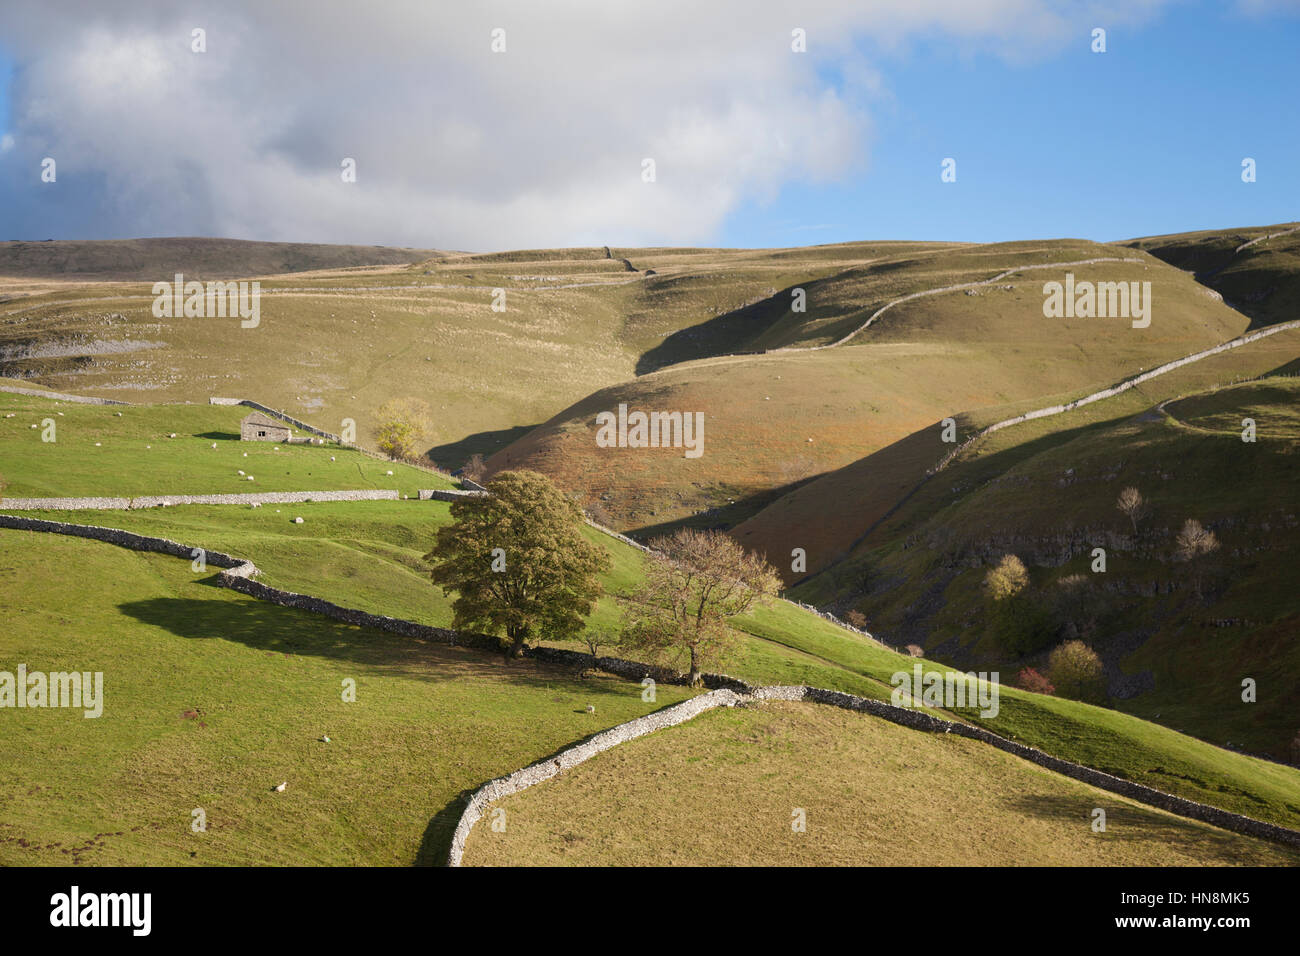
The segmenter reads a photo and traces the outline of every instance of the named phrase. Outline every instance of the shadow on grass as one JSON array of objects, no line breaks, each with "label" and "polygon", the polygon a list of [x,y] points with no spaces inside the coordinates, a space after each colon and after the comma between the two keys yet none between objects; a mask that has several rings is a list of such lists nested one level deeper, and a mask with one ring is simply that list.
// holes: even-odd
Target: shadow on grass
[{"label": "shadow on grass", "polygon": [[[1091,826],[1094,807],[1105,809],[1106,832],[1094,834],[1097,839],[1119,841],[1131,847],[1136,844],[1153,848],[1175,847],[1209,865],[1257,865],[1257,848],[1265,841],[1219,829],[1201,822],[1168,815],[1154,808],[1120,805],[1115,795],[1100,793],[1075,797],[1023,793],[1008,798],[1005,803],[1015,813],[1053,823],[1076,820],[1079,827]],[[1287,852],[1285,847],[1276,844],[1278,851]],[[1294,858],[1300,863],[1300,852]]]},{"label": "shadow on grass", "polygon": [[[572,668],[535,661],[512,659],[488,650],[428,642],[376,629],[347,624],[310,611],[281,606],[242,596],[232,601],[185,598],[155,598],[118,604],[123,614],[186,639],[234,641],[268,655],[307,656],[371,667],[385,676],[408,677],[430,682],[445,682],[469,678],[502,679],[512,684],[543,689],[553,688],[557,680],[569,680]],[[216,588],[215,576],[201,583]]]},{"label": "shadow on grass", "polygon": [[197,433],[192,437],[211,440],[229,440],[238,441],[241,437],[239,433],[224,432],[218,431],[209,431],[211,432]]},{"label": "shadow on grass", "polygon": [[815,480],[819,475],[806,478],[738,499],[732,504],[710,508],[704,511],[671,521],[637,527],[625,533],[639,541],[648,541],[658,536],[669,535],[680,528],[690,528],[698,530],[729,530],[749,519],[783,496]]},{"label": "shadow on grass", "polygon": [[471,434],[457,441],[434,446],[427,451],[425,456],[439,467],[449,471],[459,470],[475,454],[481,454],[485,459],[537,428],[539,425],[526,425]]}]

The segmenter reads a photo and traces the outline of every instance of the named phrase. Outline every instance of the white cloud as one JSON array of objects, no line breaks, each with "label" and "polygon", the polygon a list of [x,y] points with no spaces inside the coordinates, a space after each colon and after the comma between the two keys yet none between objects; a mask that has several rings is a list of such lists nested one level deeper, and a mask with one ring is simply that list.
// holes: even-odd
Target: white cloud
[{"label": "white cloud", "polygon": [[[888,80],[861,53],[860,39],[897,51],[915,36],[944,36],[957,47],[1015,57],[1052,49],[1094,22],[1118,23],[1145,15],[1148,4],[1058,4],[1042,0],[818,2],[664,0],[648,5],[580,0],[483,4],[400,2],[361,4],[336,0],[175,7],[160,0],[95,5],[49,0],[40,6],[0,12],[0,29],[18,63],[11,118],[21,153],[58,159],[60,183],[94,182],[79,199],[83,226],[125,235],[207,234],[270,239],[365,242],[475,249],[604,242],[623,244],[707,242],[739,203],[769,199],[787,182],[841,178],[865,168],[873,98],[888,94]],[[338,166],[345,155],[358,161],[358,183],[342,184]],[[508,53],[490,53],[490,30],[505,27]],[[809,53],[790,52],[790,30],[807,30]],[[190,52],[190,30],[206,29],[208,53]],[[658,182],[641,182],[642,158],[656,159]],[[824,79],[831,70],[842,79],[839,94]]]}]

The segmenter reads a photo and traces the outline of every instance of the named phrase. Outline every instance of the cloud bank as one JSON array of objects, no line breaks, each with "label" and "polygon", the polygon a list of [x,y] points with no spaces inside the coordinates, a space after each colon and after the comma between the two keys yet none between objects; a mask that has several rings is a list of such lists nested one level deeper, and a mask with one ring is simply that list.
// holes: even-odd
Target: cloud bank
[{"label": "cloud bank", "polygon": [[[14,65],[9,127],[0,146],[0,239],[200,235],[277,240],[372,243],[472,250],[606,243],[636,245],[707,243],[739,206],[769,199],[791,182],[829,182],[870,174],[871,108],[889,89],[875,57],[903,55],[915,40],[952,45],[955,55],[986,53],[1013,60],[1045,55],[1081,38],[1093,23],[1121,24],[1148,17],[1156,2],[1054,4],[1051,0],[722,2],[668,0],[647,4],[570,0],[472,4],[408,0],[370,4],[329,0],[177,4],[152,0],[87,4],[48,0],[29,9],[0,9],[0,37]],[[57,162],[57,183],[39,181],[44,156]],[[356,183],[341,181],[343,158],[356,160]],[[191,52],[193,29],[206,31],[206,53]],[[794,29],[806,31],[807,53],[791,50]],[[492,52],[493,30],[504,29],[505,52]],[[655,160],[655,182],[642,179],[646,158]]]}]

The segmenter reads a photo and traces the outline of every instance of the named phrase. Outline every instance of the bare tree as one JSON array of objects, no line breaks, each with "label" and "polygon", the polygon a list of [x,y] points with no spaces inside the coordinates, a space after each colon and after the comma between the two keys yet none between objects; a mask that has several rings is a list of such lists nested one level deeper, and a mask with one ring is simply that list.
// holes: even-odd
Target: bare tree
[{"label": "bare tree", "polygon": [[1181,560],[1190,564],[1192,582],[1198,599],[1203,597],[1204,572],[1203,561],[1199,560],[1219,549],[1220,545],[1214,532],[1204,528],[1198,520],[1188,518],[1176,538],[1176,556]]},{"label": "bare tree", "polygon": [[480,453],[475,453],[469,459],[462,468],[462,475],[474,482],[481,484],[486,474],[486,468],[483,457]]},{"label": "bare tree", "polygon": [[583,633],[581,637],[583,642],[587,647],[592,657],[597,659],[600,646],[608,646],[616,642],[616,633],[607,628],[589,626]]},{"label": "bare tree", "polygon": [[629,599],[623,645],[677,666],[688,661],[691,685],[699,686],[702,667],[719,663],[729,654],[734,639],[728,621],[778,592],[781,579],[769,563],[722,532],[680,529],[669,536],[650,542],[655,551],[648,561],[644,584]]},{"label": "bare tree", "polygon": [[1137,533],[1138,524],[1148,513],[1150,509],[1148,504],[1136,487],[1130,486],[1122,490],[1117,500],[1116,507],[1130,519],[1135,536]]}]

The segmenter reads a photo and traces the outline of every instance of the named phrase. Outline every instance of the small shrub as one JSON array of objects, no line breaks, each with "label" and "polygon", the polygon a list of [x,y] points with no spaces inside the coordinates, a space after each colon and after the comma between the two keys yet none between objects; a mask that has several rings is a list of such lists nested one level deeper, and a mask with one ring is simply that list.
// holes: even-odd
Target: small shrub
[{"label": "small shrub", "polygon": [[1093,649],[1081,641],[1067,641],[1051,652],[1048,663],[1048,675],[1052,683],[1062,696],[1080,700],[1097,702],[1105,699],[1105,684],[1103,666],[1099,657]]},{"label": "small shrub", "polygon": [[1031,692],[1050,695],[1055,693],[1055,687],[1047,677],[1034,668],[1027,667],[1021,670],[1017,676],[1017,686]]},{"label": "small shrub", "polygon": [[1003,556],[999,563],[986,574],[984,582],[986,593],[995,601],[1005,601],[1018,595],[1026,588],[1029,582],[1028,572],[1023,563],[1016,555],[1008,554]]}]

